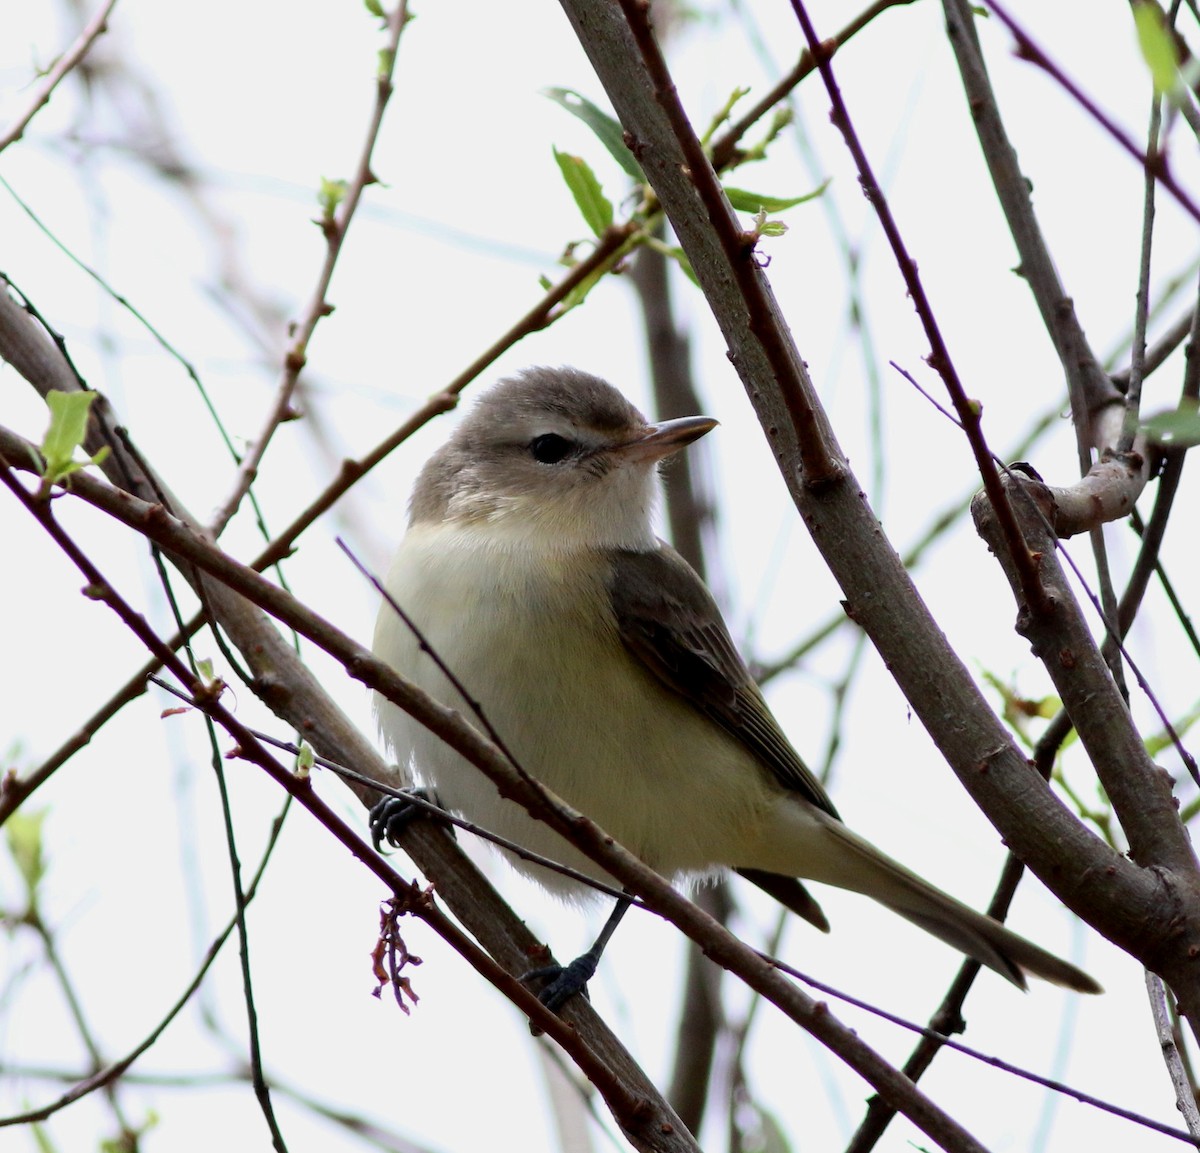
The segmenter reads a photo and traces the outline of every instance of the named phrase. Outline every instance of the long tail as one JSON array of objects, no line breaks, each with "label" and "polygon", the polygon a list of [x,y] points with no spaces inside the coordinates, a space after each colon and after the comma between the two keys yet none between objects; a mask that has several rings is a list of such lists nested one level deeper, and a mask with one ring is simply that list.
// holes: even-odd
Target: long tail
[{"label": "long tail", "polygon": [[837,820],[817,813],[823,836],[812,839],[812,814],[805,818],[809,838],[798,875],[868,895],[941,940],[997,972],[1023,989],[1026,973],[1082,993],[1102,993],[1102,987],[1086,973],[931,885]]}]

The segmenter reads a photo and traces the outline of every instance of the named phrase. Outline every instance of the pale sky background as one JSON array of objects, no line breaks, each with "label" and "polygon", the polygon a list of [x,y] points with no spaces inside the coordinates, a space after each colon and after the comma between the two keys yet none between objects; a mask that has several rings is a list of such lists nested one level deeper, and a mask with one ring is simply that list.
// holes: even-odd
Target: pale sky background
[{"label": "pale sky background", "polygon": [[[555,168],[550,146],[585,155],[617,200],[624,178],[589,132],[538,92],[557,85],[604,97],[557,4],[420,3],[401,44],[395,96],[375,155],[376,186],[354,222],[309,359],[323,434],[339,456],[363,454],[533,304],[565,243],[587,233]],[[369,995],[379,886],[297,810],[249,919],[266,1068],[279,1082],[383,1123],[431,1150],[556,1149],[537,1054],[523,1019],[418,923],[404,925],[421,1002],[410,1018]],[[196,164],[246,280],[290,317],[304,308],[324,255],[314,196],[320,178],[349,175],[368,121],[378,31],[360,5],[211,2],[199,9],[121,0],[99,55],[159,93],[178,150]],[[35,797],[47,814],[45,909],[107,1059],[134,1046],[179,994],[232,902],[204,729],[196,715],[160,720],[157,695],[131,705]],[[918,263],[962,378],[984,405],[989,442],[1001,455],[1062,392],[1061,374],[1020,279],[971,130],[935,3],[888,12],[836,60],[842,90]],[[0,173],[66,247],[110,280],[196,367],[234,437],[255,436],[274,385],[283,332],[259,353],[217,298],[220,255],[183,198],[104,141],[122,134],[103,104],[83,119],[80,87],[69,83],[0,162]],[[795,517],[715,327],[694,290],[680,279],[705,411],[723,424],[693,452],[721,497],[721,545],[713,582],[748,657],[776,657],[838,609],[839,595]],[[1132,322],[1141,186],[1139,170],[1045,77],[1010,56],[1008,36],[994,19],[983,26],[985,49],[1057,263],[1102,356]],[[1088,968],[1110,992],[1085,1000],[1039,985],[1024,996],[989,974],[969,1004],[967,1044],[1177,1125],[1137,967],[1027,881],[1016,902],[1013,926]],[[887,483],[871,498],[896,546],[904,550],[946,504],[971,490],[972,472],[963,438],[889,368],[892,358],[937,392],[919,329],[813,80],[797,104],[818,159],[810,170],[786,142],[773,162],[737,173],[736,185],[793,196],[825,180],[863,260],[868,317],[882,374]],[[140,446],[201,517],[226,495],[233,469],[184,370],[55,247],[0,187],[0,266],[63,333],[87,381],[108,393]],[[13,502],[0,501],[1,750],[22,771],[36,765],[145,659],[108,611],[79,597],[80,578]],[[1003,847],[948,771],[873,654],[867,655],[832,786],[846,820],[913,867],[977,906],[989,899]],[[767,243],[771,280],[861,481],[870,482],[872,454],[862,360],[845,318],[845,271],[824,204],[789,212],[789,235]],[[910,1019],[925,1021],[959,962],[956,954],[860,898],[823,890],[832,935],[789,923],[780,954],[805,971]],[[415,436],[304,541],[288,570],[294,590],[351,635],[369,641],[375,598],[332,544],[338,531],[378,570],[401,533],[411,478],[454,417]],[[942,1056],[922,1086],[995,1150],[1107,1147],[1156,1151],[1176,1143],[957,1056]],[[864,1087],[768,1007],[760,1007],[747,1058],[758,1103],[775,1114],[796,1149],[838,1149],[861,1115]],[[968,529],[935,549],[915,577],[967,662],[1041,695],[1049,686],[1013,630],[1013,602],[995,563]],[[636,913],[617,936],[592,987],[596,1004],[660,1084],[667,1072],[679,996],[680,942],[671,928]],[[1149,92],[1125,6],[1013,4],[1069,73],[1138,136],[1148,116]],[[531,363],[571,363],[605,376],[646,405],[641,329],[629,288],[609,281],[580,310],[505,355],[486,380]],[[64,1006],[28,933],[0,937],[0,1062],[25,1068],[83,1062]],[[146,1149],[269,1148],[269,1138],[247,1086],[122,1088],[131,1121],[158,1114]],[[763,92],[773,78],[722,5],[707,5],[672,45],[677,81],[698,126],[740,84]],[[201,997],[232,1042],[220,1042],[188,1011],[135,1068],[145,1076],[198,1074],[236,1067],[245,1025],[232,946]],[[28,101],[30,71],[70,40],[55,6],[7,3],[0,27],[0,131]],[[299,421],[277,435],[256,488],[270,524],[280,528],[325,485],[332,459]],[[824,647],[768,695],[803,755],[819,762],[829,733],[829,694],[849,651],[843,640]],[[165,630],[167,614],[140,542],[64,499],[57,510],[117,586]],[[1192,707],[1196,677],[1155,592],[1133,651],[1170,712]],[[565,958],[589,941],[604,914],[568,912],[493,861],[488,868],[523,917]],[[281,798],[255,768],[229,762],[242,862],[251,869]],[[1155,285],[1191,268],[1197,253],[1194,225],[1161,197]],[[342,1153],[363,1144],[275,1095],[289,1147]],[[58,1149],[95,1149],[112,1118],[96,1097],[56,1115],[48,1129]],[[785,2],[749,4],[776,67],[792,61],[801,39]],[[31,389],[3,371],[3,422],[37,440],[46,418]],[[1065,419],[1030,458],[1053,483],[1074,477],[1074,445]],[[891,1059],[902,1062],[911,1037],[855,1010],[835,1010]],[[367,694],[317,653],[311,658],[345,708],[373,733]],[[0,1074],[2,1114],[57,1096],[52,1082]],[[1177,523],[1164,560],[1195,608],[1186,525]],[[774,909],[739,889],[746,939],[762,940]],[[1193,140],[1176,130],[1172,164],[1198,190]],[[1173,406],[1179,371],[1151,379],[1146,411]],[[242,686],[233,688],[240,718],[285,736]],[[362,826],[362,809],[325,775],[318,790]],[[256,552],[251,523],[239,519],[225,541],[237,556]],[[9,910],[21,900],[12,865],[0,860],[0,902]],[[813,5],[818,30],[831,35],[852,7]],[[1110,533],[1119,572],[1135,553],[1130,532]],[[898,1151],[919,1134],[897,1122],[880,1148]],[[3,1134],[0,1148],[34,1148],[30,1133]],[[1073,780],[1090,789],[1086,765],[1072,761]],[[63,143],[78,122],[87,139]]]}]

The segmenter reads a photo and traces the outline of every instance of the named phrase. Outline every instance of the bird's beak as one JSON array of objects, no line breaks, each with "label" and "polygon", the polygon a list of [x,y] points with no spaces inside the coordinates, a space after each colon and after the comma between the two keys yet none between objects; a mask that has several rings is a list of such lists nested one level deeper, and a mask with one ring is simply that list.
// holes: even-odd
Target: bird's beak
[{"label": "bird's beak", "polygon": [[693,416],[669,420],[648,426],[643,432],[611,450],[628,462],[657,461],[687,446],[716,427],[719,422],[711,418],[700,416]]}]

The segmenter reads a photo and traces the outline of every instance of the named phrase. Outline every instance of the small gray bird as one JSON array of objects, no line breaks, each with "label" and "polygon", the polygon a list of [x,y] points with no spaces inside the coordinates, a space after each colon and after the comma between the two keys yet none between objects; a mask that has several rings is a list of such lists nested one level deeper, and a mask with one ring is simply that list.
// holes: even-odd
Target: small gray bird
[{"label": "small gray bird", "polygon": [[[422,470],[412,495],[410,523],[387,579],[387,589],[483,712],[523,768],[666,877],[703,877],[725,867],[738,870],[824,930],[829,926],[796,877],[864,893],[1023,988],[1026,972],[1081,992],[1101,991],[1087,974],[942,892],[851,831],[777,723],[736,649],[712,596],[694,570],[652,531],[660,461],[710,431],[717,422],[698,416],[652,424],[606,381],[573,369],[534,368],[491,387]],[[593,861],[515,803],[502,799],[489,779],[400,709],[377,697],[380,726],[394,752],[447,806],[488,830],[591,877],[613,883]],[[470,718],[470,708],[386,602],[379,613],[373,651],[403,676]],[[584,985],[625,906],[620,904],[597,945],[540,994],[553,1008]],[[568,900],[590,896],[588,886],[505,852],[514,867]],[[386,803],[372,818],[378,844],[397,808]]]}]

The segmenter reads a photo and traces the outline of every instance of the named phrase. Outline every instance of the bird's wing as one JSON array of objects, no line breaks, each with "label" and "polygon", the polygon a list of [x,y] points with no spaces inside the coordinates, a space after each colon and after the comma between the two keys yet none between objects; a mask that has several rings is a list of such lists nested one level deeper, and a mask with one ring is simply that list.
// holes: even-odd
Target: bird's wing
[{"label": "bird's wing", "polygon": [[784,735],[736,649],[713,598],[697,574],[676,551],[662,543],[653,551],[622,550],[615,554],[609,588],[611,603],[623,644],[660,680],[738,740],[768,768],[783,787],[794,791],[830,816],[839,817],[831,799]]}]

